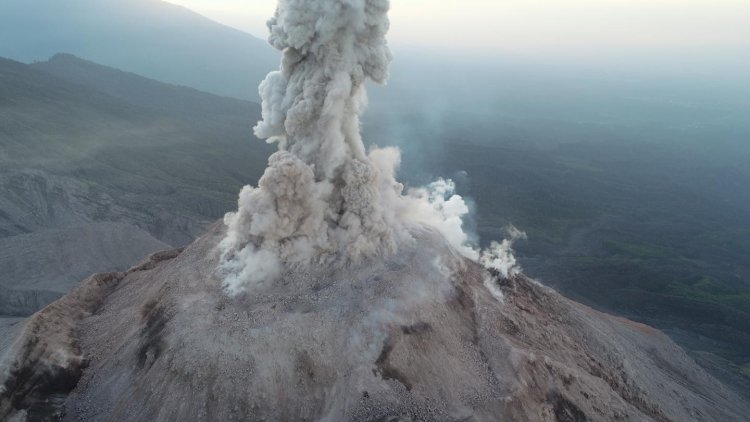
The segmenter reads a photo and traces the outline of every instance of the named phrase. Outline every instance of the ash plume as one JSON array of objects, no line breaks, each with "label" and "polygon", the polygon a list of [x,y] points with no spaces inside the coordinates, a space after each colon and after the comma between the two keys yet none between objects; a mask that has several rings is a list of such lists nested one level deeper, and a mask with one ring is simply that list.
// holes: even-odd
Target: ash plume
[{"label": "ash plume", "polygon": [[[309,265],[345,265],[396,252],[400,243],[411,241],[408,226],[415,224],[429,225],[440,231],[460,254],[474,260],[485,259],[481,253],[470,245],[461,220],[470,211],[461,197],[455,194],[453,182],[440,180],[427,187],[407,191],[394,177],[400,161],[400,152],[394,148],[366,150],[360,134],[360,118],[367,101],[365,83],[368,79],[381,84],[386,82],[391,56],[385,36],[389,27],[389,0],[280,0],[274,17],[268,21],[270,45],[283,52],[280,70],[269,74],[259,87],[262,103],[262,120],[254,129],[256,136],[278,145],[279,151],[269,158],[268,166],[257,187],[246,186],[240,194],[238,211],[224,217],[229,232],[221,245],[221,266],[227,291],[237,294],[256,284],[272,282],[286,269]],[[489,255],[496,261],[507,256]]]}]

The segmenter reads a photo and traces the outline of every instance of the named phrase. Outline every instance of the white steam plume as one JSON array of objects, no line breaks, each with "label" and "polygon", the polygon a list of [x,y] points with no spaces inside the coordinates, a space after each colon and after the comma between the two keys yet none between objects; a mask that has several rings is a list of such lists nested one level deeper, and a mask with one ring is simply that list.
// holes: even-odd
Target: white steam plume
[{"label": "white steam plume", "polygon": [[511,225],[506,228],[509,236],[500,243],[493,241],[488,249],[483,250],[480,255],[479,262],[488,269],[495,270],[505,278],[519,274],[522,271],[513,254],[512,246],[518,240],[523,239],[527,239],[527,235],[515,227]]},{"label": "white steam plume", "polygon": [[221,244],[221,268],[227,290],[234,295],[256,284],[271,282],[287,268],[308,265],[340,265],[394,253],[400,242],[410,239],[408,224],[426,224],[437,228],[458,252],[471,259],[480,260],[480,252],[471,247],[462,226],[462,217],[470,211],[461,197],[454,194],[453,182],[441,180],[425,188],[410,190],[406,195],[394,176],[400,161],[400,152],[394,148],[366,150],[360,135],[360,116],[366,104],[365,81],[369,79],[381,84],[386,81],[391,57],[385,37],[388,27],[389,0],[279,0],[275,16],[268,22],[271,45],[283,52],[281,69],[268,75],[260,86],[263,120],[254,128],[257,136],[279,146],[279,151],[269,158],[268,165],[257,187],[246,186],[240,194],[238,211],[224,217],[229,232]]}]

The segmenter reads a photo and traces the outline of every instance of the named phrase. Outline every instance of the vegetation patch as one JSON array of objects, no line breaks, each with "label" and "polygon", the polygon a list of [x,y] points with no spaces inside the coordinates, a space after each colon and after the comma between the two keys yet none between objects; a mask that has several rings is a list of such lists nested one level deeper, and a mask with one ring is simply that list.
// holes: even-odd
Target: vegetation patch
[{"label": "vegetation patch", "polygon": [[656,245],[624,242],[612,240],[608,240],[604,242],[605,250],[612,254],[619,255],[623,255],[636,258],[647,259],[663,259],[675,257],[675,253],[668,248]]},{"label": "vegetation patch", "polygon": [[747,377],[750,378],[750,363],[740,366],[742,374]]},{"label": "vegetation patch", "polygon": [[680,283],[670,283],[667,293],[676,296],[711,302],[727,306],[736,310],[750,314],[750,287],[736,286],[716,279],[709,276],[703,276],[694,282]]}]

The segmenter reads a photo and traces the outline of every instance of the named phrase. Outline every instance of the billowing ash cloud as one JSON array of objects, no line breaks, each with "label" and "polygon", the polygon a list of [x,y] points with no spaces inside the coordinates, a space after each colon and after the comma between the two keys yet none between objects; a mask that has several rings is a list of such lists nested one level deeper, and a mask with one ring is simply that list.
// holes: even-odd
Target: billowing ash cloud
[{"label": "billowing ash cloud", "polygon": [[[263,120],[254,128],[257,136],[279,146],[279,151],[269,158],[268,166],[257,187],[245,187],[240,194],[238,211],[224,217],[229,232],[221,245],[221,267],[229,293],[238,293],[255,284],[271,282],[285,269],[308,265],[344,265],[372,257],[395,253],[400,242],[409,241],[408,225],[427,224],[437,228],[461,254],[477,261],[481,253],[471,247],[462,227],[462,218],[469,210],[461,197],[454,194],[453,182],[440,180],[425,188],[405,192],[394,176],[400,161],[400,152],[394,148],[366,150],[360,135],[360,116],[366,104],[365,83],[367,79],[380,83],[386,82],[391,57],[385,37],[388,27],[389,0],[280,0],[275,15],[269,22],[271,45],[283,52],[281,69],[268,75],[260,86]],[[492,261],[495,254],[481,257]]]}]

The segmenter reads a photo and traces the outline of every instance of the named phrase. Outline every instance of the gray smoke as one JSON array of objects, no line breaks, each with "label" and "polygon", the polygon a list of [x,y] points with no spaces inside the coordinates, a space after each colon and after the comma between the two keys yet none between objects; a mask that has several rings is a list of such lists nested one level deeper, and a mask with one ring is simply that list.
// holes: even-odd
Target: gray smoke
[{"label": "gray smoke", "polygon": [[309,265],[345,265],[372,257],[395,253],[400,243],[410,241],[408,226],[421,223],[437,228],[461,254],[477,261],[481,253],[471,247],[462,226],[462,217],[469,211],[463,199],[454,193],[454,183],[441,180],[425,188],[403,192],[403,186],[394,179],[401,153],[395,148],[366,150],[360,134],[360,116],[366,105],[365,81],[386,83],[391,56],[385,36],[389,26],[389,0],[280,0],[275,15],[269,22],[270,44],[284,53],[280,70],[270,73],[260,86],[263,120],[254,128],[257,137],[278,144],[279,151],[270,157],[268,166],[257,187],[245,187],[240,194],[238,211],[224,217],[229,232],[221,245],[222,261],[221,267],[229,293],[239,293],[254,285],[273,281],[286,269]]}]

